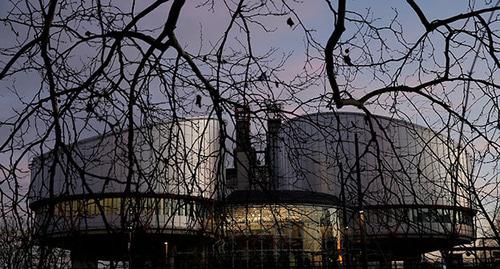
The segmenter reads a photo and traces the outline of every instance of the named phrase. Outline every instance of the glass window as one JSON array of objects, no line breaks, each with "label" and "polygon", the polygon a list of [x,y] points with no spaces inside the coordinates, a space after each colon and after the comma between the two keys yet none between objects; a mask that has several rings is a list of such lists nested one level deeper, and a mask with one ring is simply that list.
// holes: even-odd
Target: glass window
[{"label": "glass window", "polygon": [[160,200],[162,204],[161,209],[162,207],[162,215],[169,215],[170,204],[169,203],[169,199],[165,198],[164,198],[160,199]]},{"label": "glass window", "polygon": [[184,203],[181,201],[176,201],[177,209],[177,215],[182,216],[186,215],[184,213]]},{"label": "glass window", "polygon": [[194,217],[194,207],[193,202],[189,202],[189,215],[190,217]]},{"label": "glass window", "polygon": [[176,200],[171,199],[169,202],[170,204],[170,213],[171,215],[175,215],[179,213],[177,213],[178,207],[177,209],[178,203],[178,201]]},{"label": "glass window", "polygon": [[[302,267],[307,258],[309,264],[313,264],[320,268],[325,261],[322,257],[329,251],[337,251],[337,245],[341,246],[340,240],[336,240],[340,234],[339,228],[340,224],[336,210],[328,207],[296,205],[254,205],[256,206],[238,207],[233,208],[228,217],[229,224],[232,234],[246,237],[248,253],[258,254],[253,259],[266,264],[275,265],[280,263],[280,257],[286,258],[287,262],[295,264]],[[240,258],[240,253],[232,258]]]},{"label": "glass window", "polygon": [[189,216],[190,210],[190,205],[191,205],[188,201],[184,201],[184,214],[185,216]]}]

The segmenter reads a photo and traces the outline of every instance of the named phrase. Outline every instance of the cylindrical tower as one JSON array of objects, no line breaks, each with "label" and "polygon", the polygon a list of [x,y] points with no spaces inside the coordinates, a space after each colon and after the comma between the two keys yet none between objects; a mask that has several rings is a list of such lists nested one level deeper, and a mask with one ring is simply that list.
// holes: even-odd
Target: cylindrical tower
[{"label": "cylindrical tower", "polygon": [[382,253],[387,257],[405,260],[429,251],[442,249],[472,240],[474,236],[473,218],[474,212],[471,208],[471,201],[468,191],[470,173],[469,162],[464,147],[430,129],[403,121],[379,116],[368,117],[364,114],[350,113],[320,113],[297,117],[285,123],[281,131],[281,157],[276,161],[279,188],[285,190],[302,190],[330,194],[340,198],[345,197],[344,201],[354,212],[351,222],[357,230],[351,236],[353,248],[365,253],[365,258],[373,260],[380,259]]},{"label": "cylindrical tower", "polygon": [[[183,120],[135,129],[132,137],[128,131],[95,137],[64,146],[60,151],[47,153],[35,159],[32,164],[32,186],[30,192],[30,207],[35,212],[37,233],[40,243],[71,249],[74,268],[94,268],[97,260],[122,260],[136,262],[135,268],[153,266],[160,268],[169,264],[199,265],[207,262],[205,258],[214,230],[214,204],[218,197],[216,186],[221,172],[221,152],[218,122],[211,119],[201,118]],[[134,140],[129,143],[130,136]]]}]

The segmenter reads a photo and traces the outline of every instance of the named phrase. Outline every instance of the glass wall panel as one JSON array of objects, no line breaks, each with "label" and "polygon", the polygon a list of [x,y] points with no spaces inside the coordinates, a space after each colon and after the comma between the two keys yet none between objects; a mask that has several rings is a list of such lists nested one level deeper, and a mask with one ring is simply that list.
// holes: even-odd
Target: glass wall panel
[{"label": "glass wall panel", "polygon": [[227,223],[230,242],[226,244],[226,258],[245,268],[269,268],[268,264],[276,264],[278,268],[321,268],[331,266],[338,268],[342,268],[342,236],[340,232],[341,223],[337,209],[325,206],[299,205],[277,205],[270,205],[230,206]]}]

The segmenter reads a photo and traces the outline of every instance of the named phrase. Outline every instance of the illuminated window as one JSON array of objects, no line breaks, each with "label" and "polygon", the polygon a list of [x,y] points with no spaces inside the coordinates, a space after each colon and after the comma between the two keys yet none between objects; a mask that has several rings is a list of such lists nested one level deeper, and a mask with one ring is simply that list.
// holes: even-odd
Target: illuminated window
[{"label": "illuminated window", "polygon": [[171,204],[170,206],[170,202],[169,199],[165,198],[163,200],[162,198],[163,204],[163,215],[169,215]]}]

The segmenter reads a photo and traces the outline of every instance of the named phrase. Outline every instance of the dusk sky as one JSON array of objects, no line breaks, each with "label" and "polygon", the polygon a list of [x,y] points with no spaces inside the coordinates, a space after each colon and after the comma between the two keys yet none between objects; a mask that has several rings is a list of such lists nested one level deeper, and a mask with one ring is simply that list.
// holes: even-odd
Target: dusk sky
[{"label": "dusk sky", "polygon": [[[183,10],[176,31],[179,41],[186,46],[187,51],[195,54],[199,50],[205,53],[220,39],[229,21],[229,16],[227,10],[222,1],[215,1],[214,9],[210,10],[206,7],[195,7],[205,1],[187,1],[186,6]],[[253,48],[256,54],[262,54],[271,48],[277,48],[280,53],[292,53],[292,57],[288,60],[284,70],[278,76],[285,81],[292,79],[304,66],[305,55],[304,32],[297,24],[291,29],[286,23],[286,19],[294,16],[285,12],[285,15],[265,18],[259,20],[273,32],[267,33],[255,25],[251,26],[254,30],[252,37]],[[395,15],[396,10],[399,14],[399,23],[403,25],[404,36],[410,41],[416,39],[424,30],[417,17],[405,1],[381,0],[354,0],[347,3],[347,9],[363,14],[370,13],[370,17],[376,19],[375,23],[379,25],[386,25]],[[324,45],[333,28],[333,18],[325,2],[326,1],[316,1],[289,2],[296,11],[305,25],[310,29],[314,29],[313,35],[320,44]],[[17,75],[14,81],[0,81],[0,87],[5,88],[1,93],[0,105],[3,113],[0,117],[3,119],[12,114],[12,109],[18,107],[19,102],[18,98],[5,89],[14,86],[22,93],[21,97],[29,99],[33,93],[38,92],[38,79],[36,74]],[[430,21],[437,19],[442,19],[468,10],[467,1],[445,0],[435,1],[417,1]],[[166,16],[169,9],[168,2],[164,7],[145,19],[143,25],[145,30],[160,26]],[[8,27],[0,27],[0,47],[6,47],[14,43],[16,38]],[[4,16],[11,8],[9,1],[0,1],[0,16]],[[374,85],[366,85],[365,78],[360,78],[358,83],[369,88]],[[347,32],[343,35],[347,38],[354,28],[347,26]],[[144,1],[138,1],[136,9],[141,11],[141,4],[145,6]],[[356,58],[357,50],[351,49],[352,57]],[[316,62],[317,65],[308,68],[321,68],[321,62]],[[93,52],[81,50],[82,55]],[[243,33],[236,31],[232,37]],[[482,2],[478,1],[476,8],[481,6]],[[204,33],[202,42],[200,33]],[[22,42],[22,33],[18,38]],[[233,41],[234,48],[238,48]],[[6,59],[0,59],[3,63]]]},{"label": "dusk sky", "polygon": [[[281,71],[271,74],[272,77],[287,83],[304,70],[322,72],[323,64],[321,52],[311,51],[312,55],[320,58],[320,60],[311,60],[310,65],[304,66],[305,56],[305,44],[304,31],[296,24],[291,28],[285,23],[288,18],[298,21],[294,15],[284,11],[282,15],[259,18],[259,22],[272,32],[265,32],[257,24],[249,24],[252,31],[252,47],[256,56],[261,55],[271,49],[276,49],[276,53],[271,58],[276,64],[282,55],[291,54]],[[230,18],[226,7],[222,1],[215,1],[213,9],[196,6],[205,1],[188,1],[182,11],[176,31],[178,39],[185,47],[187,51],[193,54],[215,54],[211,50],[222,36]],[[402,25],[403,37],[410,42],[414,41],[425,31],[418,18],[405,1],[381,0],[355,0],[347,2],[347,9],[363,15],[368,14],[374,25],[386,26],[398,12],[398,22]],[[39,91],[39,73],[20,74],[0,82],[0,87],[4,90],[0,91],[0,119],[4,120],[14,115],[16,110],[23,108],[19,98],[28,103]],[[289,4],[298,15],[307,28],[313,30],[312,35],[323,47],[333,28],[333,17],[325,1],[306,1],[298,2],[290,1]],[[417,1],[429,20],[443,19],[469,10],[467,1],[444,0]],[[354,81],[348,83],[357,89],[353,94],[358,95],[384,85],[371,79],[370,72],[358,76]],[[141,25],[145,31],[162,25],[168,12],[170,3],[166,3],[164,7],[146,18]],[[24,41],[23,28],[19,26],[20,36],[16,37],[7,26],[0,28],[0,47],[7,47],[17,41]],[[329,91],[329,87],[322,83],[304,90],[295,97],[307,99]],[[241,49],[236,38],[242,39],[244,33],[234,29],[228,40],[228,48],[236,50]],[[77,50],[81,55],[73,55],[74,65],[85,63],[85,57],[94,53],[92,49],[84,48]],[[353,24],[348,23],[342,39],[349,39],[356,31]],[[356,48],[351,48],[350,56],[356,63],[361,64],[363,59]],[[278,99],[289,98],[278,89],[269,89],[268,94]],[[12,8],[7,1],[0,1],[0,17]],[[10,131],[9,126],[0,126],[0,137],[5,137]],[[406,81],[399,81],[411,85],[415,81],[409,68]],[[373,112],[384,115],[389,114],[387,110],[376,107]],[[397,50],[399,45],[392,43],[389,34],[386,41]],[[138,0],[136,10],[141,10],[146,4]],[[437,120],[435,112],[429,110],[428,117]],[[479,63],[474,72],[481,73],[483,68]],[[483,5],[483,1],[477,1],[476,9]],[[421,124],[419,116],[411,118]],[[295,114],[305,113],[300,108]],[[408,107],[410,117],[413,107]],[[0,63],[5,63],[6,59],[0,59]],[[351,12],[348,17],[356,18]],[[373,44],[374,52],[378,44]],[[18,96],[13,93],[14,88],[17,92]],[[356,110],[351,107],[344,110]],[[292,104],[288,109],[295,109]],[[458,96],[455,102],[460,103]],[[337,4],[334,0],[333,5]]]}]

